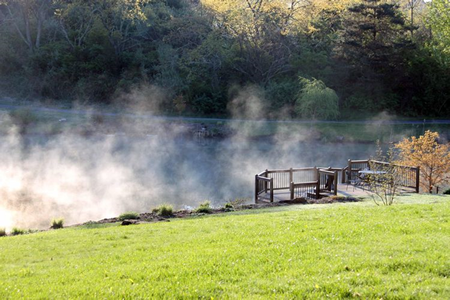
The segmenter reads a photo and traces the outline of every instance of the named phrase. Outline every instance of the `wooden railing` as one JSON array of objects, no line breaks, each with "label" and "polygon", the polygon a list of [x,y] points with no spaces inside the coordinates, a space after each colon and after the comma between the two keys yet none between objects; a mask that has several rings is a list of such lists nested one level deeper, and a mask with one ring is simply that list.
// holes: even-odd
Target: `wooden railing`
[{"label": "wooden railing", "polygon": [[410,188],[414,188],[417,194],[419,193],[420,181],[420,167],[411,167],[394,164],[391,164],[387,162],[383,162],[379,161],[371,160],[369,164],[375,167],[380,166],[383,168],[393,168],[393,174],[395,174],[395,179],[398,186]]},{"label": "wooden railing", "polygon": [[337,194],[338,177],[342,169],[332,168],[320,168],[314,167],[312,168],[295,168],[280,170],[267,170],[256,175],[255,178],[255,203],[259,200],[268,200],[273,203],[274,197],[274,191],[281,190],[290,190],[290,201],[300,197],[307,198],[320,198],[320,193],[323,192]]},{"label": "wooden railing", "polygon": [[348,159],[348,165],[344,168],[342,176],[342,183],[347,183],[354,179],[355,179],[359,176],[358,172],[362,170],[369,169],[369,160],[352,160]]},{"label": "wooden railing", "polygon": [[398,165],[372,160],[348,160],[348,165],[343,168],[319,168],[315,167],[309,168],[295,168],[276,170],[266,170],[260,173],[255,176],[255,202],[262,200],[274,201],[274,191],[285,190],[290,192],[290,200],[301,198],[320,198],[322,193],[337,195],[337,190],[338,182],[344,183],[348,183],[359,176],[359,171],[383,166],[389,166],[394,168],[398,185],[403,187],[414,188],[417,193],[419,192],[419,181],[420,169],[417,167],[411,167]]},{"label": "wooden railing", "polygon": [[270,191],[270,199],[269,197],[270,202],[273,202],[274,196],[274,190],[273,179],[267,177],[267,171],[256,175],[255,178],[255,202],[256,202],[265,195],[267,194],[267,191]]},{"label": "wooden railing", "polygon": [[274,190],[285,189],[290,189],[290,182],[300,182],[311,181],[316,180],[316,168],[300,168],[294,169],[293,168],[289,169],[267,170],[258,175],[264,174],[264,177],[274,179]]},{"label": "wooden railing", "polygon": [[332,171],[331,168],[327,168],[329,169],[320,169],[318,170],[319,176],[319,190],[322,191],[327,191],[330,193],[334,193],[332,194],[337,195],[338,174],[339,174],[338,170]]},{"label": "wooden railing", "polygon": [[297,183],[291,182],[290,193],[290,199],[292,200],[304,197],[305,198],[314,198],[316,199],[320,197],[320,191],[318,187],[318,181],[310,181],[312,182],[307,182]]},{"label": "wooden railing", "polygon": [[393,167],[396,175],[397,184],[400,186],[410,188],[414,188],[416,193],[419,193],[420,177],[420,167],[412,167],[404,166],[373,160],[348,160],[348,164],[344,169],[343,167],[341,178],[343,183],[347,183],[351,180],[356,178],[359,174],[358,173],[359,171],[367,169],[368,170],[374,167],[379,166],[389,166]]}]

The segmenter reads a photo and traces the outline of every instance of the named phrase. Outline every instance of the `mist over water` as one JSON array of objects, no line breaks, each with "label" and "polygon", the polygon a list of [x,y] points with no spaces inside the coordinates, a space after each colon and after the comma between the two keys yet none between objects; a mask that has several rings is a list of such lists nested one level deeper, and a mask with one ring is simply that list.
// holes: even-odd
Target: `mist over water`
[{"label": "mist over water", "polygon": [[[140,112],[144,112],[143,116],[157,112],[164,101],[163,94],[151,87],[123,96],[134,114],[130,119],[120,115],[109,115],[111,122],[103,121],[105,114],[92,115],[83,122],[78,122],[54,134],[43,134],[24,131],[4,113],[0,117],[0,124],[3,132],[0,136],[0,153],[2,160],[0,167],[0,227],[47,228],[53,218],[64,218],[67,225],[116,216],[127,211],[147,212],[161,204],[171,204],[177,209],[196,206],[206,200],[210,200],[215,207],[237,198],[253,199],[254,175],[266,169],[281,169],[318,166],[344,167],[349,159],[363,159],[375,154],[375,144],[340,143],[324,143],[311,139],[311,128],[306,127],[294,129],[274,124],[275,129],[269,136],[255,139],[250,137],[268,123],[263,121],[231,121],[221,125],[233,133],[226,138],[203,138],[192,134],[192,124],[155,118],[141,118]],[[254,119],[267,113],[257,89],[250,87],[242,89],[229,106],[230,114],[237,120]]]},{"label": "mist over water", "polygon": [[237,198],[247,198],[251,201],[253,195],[254,175],[266,169],[314,166],[327,166],[344,167],[348,158],[364,158],[373,153],[374,145],[346,144],[331,144],[302,141],[282,141],[274,139],[249,140],[244,138],[210,139],[187,138],[171,132],[158,135],[98,134],[86,137],[75,134],[64,134],[46,137],[11,134],[0,138],[0,152],[3,162],[0,168],[0,227],[46,228],[53,218],[64,217],[66,225],[115,216],[126,211],[149,211],[159,204],[170,203],[177,208],[194,207],[204,200],[210,200],[215,206]]}]

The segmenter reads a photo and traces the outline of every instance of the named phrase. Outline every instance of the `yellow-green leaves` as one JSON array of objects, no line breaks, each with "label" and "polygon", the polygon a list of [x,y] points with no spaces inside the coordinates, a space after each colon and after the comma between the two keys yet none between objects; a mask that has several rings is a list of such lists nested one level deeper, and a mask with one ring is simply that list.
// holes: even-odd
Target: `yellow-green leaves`
[{"label": "yellow-green leaves", "polygon": [[450,144],[438,144],[439,134],[436,132],[432,132],[428,130],[423,135],[418,138],[414,137],[404,139],[394,146],[399,150],[399,163],[410,166],[420,166],[421,182],[421,186],[431,193],[432,189],[446,180],[446,176],[450,171]]}]

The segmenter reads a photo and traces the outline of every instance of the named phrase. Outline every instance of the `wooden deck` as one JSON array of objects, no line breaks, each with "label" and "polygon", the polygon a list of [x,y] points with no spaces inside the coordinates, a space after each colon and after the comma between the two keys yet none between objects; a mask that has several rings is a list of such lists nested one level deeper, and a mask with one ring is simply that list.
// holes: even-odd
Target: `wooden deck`
[{"label": "wooden deck", "polygon": [[[369,192],[359,187],[355,187],[349,184],[340,184],[338,187],[337,196],[354,197],[361,197],[368,196]],[[275,202],[285,201],[289,201],[291,196],[290,191],[286,190],[276,190],[273,197]],[[269,192],[260,195],[260,199],[264,201],[270,201],[270,194]],[[333,196],[322,193],[321,194],[322,197]]]},{"label": "wooden deck", "polygon": [[356,184],[366,181],[361,175],[362,172],[374,172],[389,175],[388,179],[380,177],[376,180],[388,182],[395,182],[399,192],[419,192],[419,179],[420,171],[419,167],[415,167],[403,166],[390,163],[373,160],[352,160],[348,159],[348,165],[343,168],[321,167],[293,168],[288,169],[266,170],[255,175],[255,204],[259,201],[279,202],[304,198],[314,199],[318,199],[329,196],[338,195],[349,197],[359,197],[366,196],[370,194],[364,186],[354,186],[350,184]]},{"label": "wooden deck", "polygon": [[[338,185],[337,196],[352,197],[353,198],[366,197],[372,194],[367,188],[357,186],[357,187],[347,183],[343,183]],[[274,191],[274,202],[290,201],[290,191],[282,190]],[[401,187],[399,189],[399,193],[415,193],[415,188],[407,188]],[[260,201],[266,202],[270,202],[270,193],[265,193],[260,195]],[[333,195],[321,194],[322,197],[331,196]]]}]

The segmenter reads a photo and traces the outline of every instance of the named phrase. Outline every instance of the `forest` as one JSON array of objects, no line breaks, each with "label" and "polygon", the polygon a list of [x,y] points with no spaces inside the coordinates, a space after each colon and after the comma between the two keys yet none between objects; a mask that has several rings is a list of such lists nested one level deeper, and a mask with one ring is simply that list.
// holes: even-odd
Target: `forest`
[{"label": "forest", "polygon": [[384,111],[399,116],[417,118],[444,118],[450,114],[450,2],[446,0],[401,0],[393,1],[371,0],[84,0],[0,0],[0,96],[18,99],[30,99],[54,103],[76,102],[86,104],[126,104],[138,96],[156,104],[158,112],[171,115],[226,116],[250,99],[250,95],[262,99],[263,107],[257,117],[271,118],[346,119],[375,114]]}]

